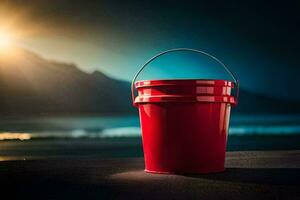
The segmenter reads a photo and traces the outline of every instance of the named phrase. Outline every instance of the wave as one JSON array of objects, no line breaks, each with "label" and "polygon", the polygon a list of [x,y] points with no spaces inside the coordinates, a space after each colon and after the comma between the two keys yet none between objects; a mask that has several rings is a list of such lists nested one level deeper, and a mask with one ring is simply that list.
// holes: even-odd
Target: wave
[{"label": "wave", "polygon": [[275,126],[253,126],[249,125],[249,126],[234,126],[229,129],[229,134],[232,135],[291,135],[300,134],[300,125],[295,125]]},{"label": "wave", "polygon": [[[93,131],[85,129],[77,129],[66,131],[67,130],[57,131],[52,131],[30,132],[0,132],[0,140],[22,140],[39,139],[62,138],[69,138],[73,139],[84,138],[131,138],[141,137],[141,129],[138,127],[119,127],[117,128],[109,128],[97,131]],[[229,130],[229,135],[235,135],[239,136],[248,135],[292,135],[300,134],[300,125],[271,126],[258,126],[249,125],[245,126],[232,126]]]}]

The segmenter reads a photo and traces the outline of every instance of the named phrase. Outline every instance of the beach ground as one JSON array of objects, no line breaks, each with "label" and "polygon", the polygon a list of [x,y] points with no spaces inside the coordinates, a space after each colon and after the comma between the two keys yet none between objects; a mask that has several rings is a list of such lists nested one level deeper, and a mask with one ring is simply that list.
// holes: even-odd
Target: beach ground
[{"label": "beach ground", "polygon": [[7,195],[12,199],[209,199],[241,199],[245,200],[274,199],[300,199],[300,153],[299,136],[236,136],[228,138],[228,149],[226,161],[226,171],[222,173],[199,175],[166,175],[148,174],[143,171],[144,167],[141,142],[141,138],[91,139],[65,139],[14,141],[0,141],[0,191],[3,197]]},{"label": "beach ground", "polygon": [[0,177],[1,193],[3,197],[7,195],[12,199],[209,199],[241,199],[245,200],[274,199],[299,199],[300,195],[300,151],[239,151],[227,153],[226,166],[226,171],[221,173],[208,174],[202,175],[162,175],[145,173],[143,170],[144,166],[142,158],[80,159],[46,159],[7,161],[0,162]]}]

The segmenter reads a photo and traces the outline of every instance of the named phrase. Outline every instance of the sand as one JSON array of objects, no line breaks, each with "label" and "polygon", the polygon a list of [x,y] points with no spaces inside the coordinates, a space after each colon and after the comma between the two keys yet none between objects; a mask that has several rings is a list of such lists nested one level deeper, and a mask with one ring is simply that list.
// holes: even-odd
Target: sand
[{"label": "sand", "polygon": [[7,199],[232,199],[254,200],[265,199],[300,199],[300,150],[289,150],[287,151],[244,151],[228,152],[226,162],[226,171],[221,173],[202,175],[166,175],[148,174],[143,171],[143,160],[141,157],[133,158],[108,158],[76,157],[70,158],[59,157],[50,159],[37,157],[32,160],[8,160],[0,162],[0,173],[1,195],[9,195]]}]

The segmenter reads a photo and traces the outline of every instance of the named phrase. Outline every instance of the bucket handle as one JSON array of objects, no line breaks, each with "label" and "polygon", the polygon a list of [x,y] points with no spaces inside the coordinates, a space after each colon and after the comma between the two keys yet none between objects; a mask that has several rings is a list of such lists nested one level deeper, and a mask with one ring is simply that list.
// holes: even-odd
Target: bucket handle
[{"label": "bucket handle", "polygon": [[199,50],[187,48],[177,48],[173,49],[170,49],[162,52],[149,59],[137,72],[134,77],[131,83],[131,89],[133,105],[136,106],[135,100],[135,96],[134,91],[135,93],[134,84],[136,80],[139,75],[147,65],[155,59],[163,55],[171,52],[182,51],[190,51],[202,54],[207,56],[214,60],[221,65],[232,78],[234,81],[236,85],[235,104],[233,105],[237,105],[237,102],[239,94],[239,82],[235,75],[234,75],[224,63],[214,56],[206,52]]}]

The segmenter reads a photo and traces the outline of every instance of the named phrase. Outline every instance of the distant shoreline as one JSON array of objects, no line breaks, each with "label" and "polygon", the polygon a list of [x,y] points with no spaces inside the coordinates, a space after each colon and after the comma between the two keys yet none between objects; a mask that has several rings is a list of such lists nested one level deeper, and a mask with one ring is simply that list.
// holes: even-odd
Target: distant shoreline
[{"label": "distant shoreline", "polygon": [[[93,139],[89,138],[77,139],[65,139],[62,138],[58,139],[38,139],[23,141],[0,141],[0,160],[13,160],[43,158],[78,158],[76,157],[97,158],[142,157],[143,155],[141,138],[115,138]],[[252,151],[263,150],[267,151],[280,150],[300,150],[300,132],[299,135],[281,136],[229,136],[228,139],[227,151]]]}]

